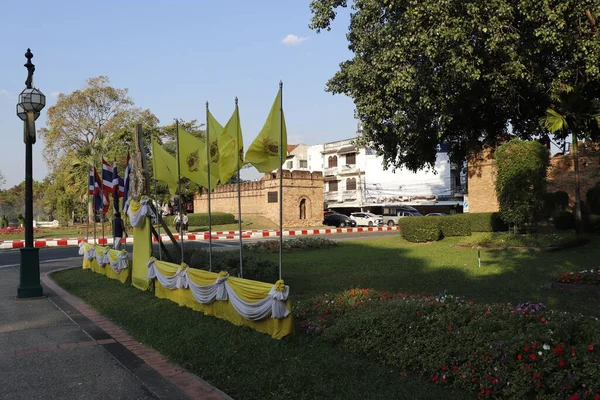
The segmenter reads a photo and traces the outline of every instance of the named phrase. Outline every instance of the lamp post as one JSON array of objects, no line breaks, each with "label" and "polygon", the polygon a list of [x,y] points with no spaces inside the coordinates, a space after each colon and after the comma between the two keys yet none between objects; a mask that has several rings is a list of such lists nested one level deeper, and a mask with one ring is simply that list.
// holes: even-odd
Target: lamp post
[{"label": "lamp post", "polygon": [[33,234],[33,170],[32,147],[36,140],[35,120],[39,117],[40,111],[44,108],[46,99],[42,92],[33,87],[33,74],[36,67],[30,62],[33,55],[29,48],[25,54],[28,62],[24,65],[28,71],[28,76],[25,82],[26,88],[20,93],[17,108],[17,116],[24,121],[24,141],[26,146],[25,169],[25,247],[21,248],[20,279],[16,297],[21,298],[42,297],[43,291],[40,282],[39,259],[39,249],[34,247]]}]

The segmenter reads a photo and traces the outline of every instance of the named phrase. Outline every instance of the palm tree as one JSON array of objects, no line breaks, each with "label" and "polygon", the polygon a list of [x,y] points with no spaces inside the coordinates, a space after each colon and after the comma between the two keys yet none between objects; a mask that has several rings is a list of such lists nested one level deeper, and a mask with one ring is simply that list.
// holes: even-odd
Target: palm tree
[{"label": "palm tree", "polygon": [[565,139],[570,134],[572,138],[571,152],[573,157],[575,181],[575,216],[577,233],[581,233],[581,206],[580,183],[578,157],[578,139],[585,138],[597,139],[600,132],[600,103],[598,90],[590,85],[580,84],[573,87],[565,85],[558,95],[554,104],[546,110],[546,115],[540,119],[541,124],[550,132],[557,135],[560,139]]}]

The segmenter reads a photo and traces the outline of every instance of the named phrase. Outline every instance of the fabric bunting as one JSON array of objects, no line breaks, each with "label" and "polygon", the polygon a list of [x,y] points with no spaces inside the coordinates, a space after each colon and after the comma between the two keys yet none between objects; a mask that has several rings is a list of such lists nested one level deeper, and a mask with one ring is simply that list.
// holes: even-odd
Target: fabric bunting
[{"label": "fabric bunting", "polygon": [[128,265],[127,266],[128,255],[126,250],[116,250],[110,249],[108,252],[109,263],[114,272],[118,274],[123,270],[127,269]]},{"label": "fabric bunting", "polygon": [[154,214],[151,208],[148,204],[150,200],[147,196],[143,196],[139,202],[133,199],[130,200],[129,208],[127,213],[130,218],[130,222],[132,226],[138,228],[143,226],[145,221],[145,217],[148,216],[152,217]]},{"label": "fabric bunting", "polygon": [[[268,117],[261,131],[249,147],[245,157],[245,161],[252,164],[259,172],[267,173],[279,168],[281,166],[279,152],[280,148],[282,152],[282,161],[285,161],[287,153],[287,133],[283,111],[281,107],[281,91],[279,91],[274,101]],[[280,142],[280,136],[284,139]]]},{"label": "fabric bunting", "polygon": [[166,151],[163,147],[158,144],[156,140],[152,139],[152,149],[154,172],[155,179],[166,183],[172,195],[176,192],[178,184],[178,179],[177,162],[175,158]]},{"label": "fabric bunting", "polygon": [[226,182],[244,165],[243,142],[242,133],[240,123],[238,106],[236,105],[234,112],[227,123],[218,139],[219,155],[219,179],[222,185]]},{"label": "fabric bunting", "polygon": [[286,318],[290,313],[286,305],[286,301],[289,295],[289,286],[285,285],[283,281],[279,281],[268,290],[262,289],[266,285],[259,282],[255,282],[233,277],[224,272],[218,274],[202,270],[189,268],[186,264],[178,265],[156,260],[153,256],[147,264],[148,268],[148,279],[156,278],[163,287],[172,290],[189,288],[194,298],[198,303],[209,304],[219,300],[228,300],[236,311],[244,318],[253,321],[258,321],[270,317],[276,319]]},{"label": "fabric bunting", "polygon": [[96,245],[95,249],[96,259],[97,262],[100,267],[104,267],[107,264],[109,264],[109,257],[108,253],[111,247],[107,246],[102,246]]},{"label": "fabric bunting", "polygon": [[95,249],[95,245],[85,242],[80,242],[79,245],[79,255],[83,255],[85,259],[89,261],[92,260],[96,257]]}]

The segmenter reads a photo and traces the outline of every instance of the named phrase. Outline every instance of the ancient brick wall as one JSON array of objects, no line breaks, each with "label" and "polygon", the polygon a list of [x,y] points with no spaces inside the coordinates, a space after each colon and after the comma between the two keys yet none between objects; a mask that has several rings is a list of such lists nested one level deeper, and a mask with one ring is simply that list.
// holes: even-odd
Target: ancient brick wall
[{"label": "ancient brick wall", "polygon": [[[322,172],[296,171],[283,170],[283,227],[299,227],[320,225],[323,218],[323,185]],[[241,194],[242,221],[245,215],[253,215],[262,216],[269,219],[275,223],[279,223],[279,174],[275,173],[266,174],[261,181],[243,183],[240,188]],[[215,188],[211,195],[211,209],[215,212],[227,212],[238,216],[238,202],[237,185],[233,184]],[[196,195],[194,202],[194,210],[199,213],[208,211],[208,197],[205,190],[201,195]]]},{"label": "ancient brick wall", "polygon": [[499,206],[496,196],[494,184],[495,182],[495,171],[493,153],[492,149],[488,148],[471,157],[468,162],[468,181],[467,185],[468,189],[469,213],[488,212],[495,212],[499,210]]}]

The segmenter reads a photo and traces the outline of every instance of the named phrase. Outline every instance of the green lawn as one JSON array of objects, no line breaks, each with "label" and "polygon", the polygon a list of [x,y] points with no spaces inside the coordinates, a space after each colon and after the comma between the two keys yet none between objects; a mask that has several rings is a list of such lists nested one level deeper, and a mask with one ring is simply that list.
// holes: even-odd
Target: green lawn
[{"label": "green lawn", "polygon": [[[264,335],[208,317],[94,274],[77,269],[57,273],[52,276],[64,287],[122,326],[139,340],[155,348],[173,360],[208,380],[237,399],[276,398],[306,399],[313,398],[404,398],[419,399],[470,398],[463,394],[456,394],[416,379],[402,377],[403,372],[380,366],[352,356],[322,341],[300,334],[287,340],[275,341]],[[436,294],[447,292],[480,302],[543,302],[554,308],[598,315],[597,295],[544,289],[543,285],[565,271],[573,271],[597,266],[600,240],[596,237],[582,247],[557,252],[481,251],[482,265],[479,269],[476,249],[453,246],[464,238],[449,238],[439,242],[423,244],[409,243],[397,236],[360,241],[346,241],[334,248],[312,251],[295,251],[284,254],[283,278],[290,287],[294,303],[319,295],[357,287],[369,287],[385,291]],[[262,254],[266,258],[277,259],[277,254]]]}]

